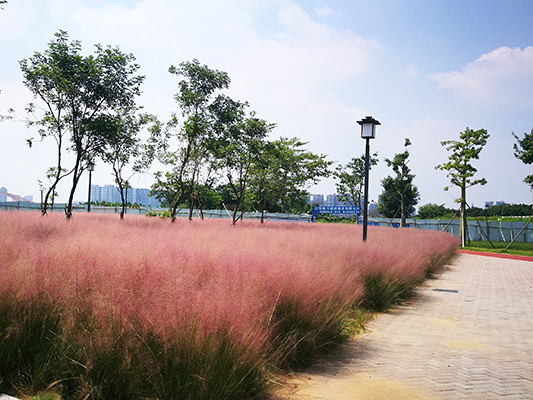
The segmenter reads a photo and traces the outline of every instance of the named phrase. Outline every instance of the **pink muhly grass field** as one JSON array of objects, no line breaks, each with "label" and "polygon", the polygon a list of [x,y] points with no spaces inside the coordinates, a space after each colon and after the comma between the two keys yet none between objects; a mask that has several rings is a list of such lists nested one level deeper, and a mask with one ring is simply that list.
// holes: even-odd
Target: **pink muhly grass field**
[{"label": "pink muhly grass field", "polygon": [[[156,391],[158,398],[172,398],[176,393],[164,388],[164,369],[147,338],[155,338],[163,353],[177,345],[194,355],[198,348],[218,354],[217,340],[232,343],[238,353],[236,363],[248,363],[263,371],[298,362],[296,347],[305,345],[313,352],[323,345],[312,341],[329,340],[327,329],[338,329],[354,307],[367,302],[368,281],[379,275],[378,284],[393,282],[397,290],[409,291],[454,253],[458,240],[442,232],[369,227],[368,242],[362,243],[360,226],[348,225],[289,223],[243,221],[232,227],[228,220],[192,221],[181,219],[172,224],[163,219],[130,216],[124,220],[101,214],[75,214],[72,221],[64,221],[59,213],[43,217],[27,212],[0,212],[0,303],[32,304],[42,298],[58,307],[62,320],[61,340],[67,341],[87,376],[85,384],[97,386],[96,378],[91,381],[90,371],[95,352],[112,351],[118,337],[126,348],[132,340],[156,372],[144,371],[143,379],[154,384],[148,388],[134,384],[135,390]],[[174,384],[194,387],[200,398],[211,398],[201,390],[217,372],[204,365],[196,371],[186,371],[191,382]],[[212,398],[226,398],[220,391],[213,391]],[[126,368],[131,362],[119,361],[121,368]],[[244,387],[243,392],[263,389]]]}]

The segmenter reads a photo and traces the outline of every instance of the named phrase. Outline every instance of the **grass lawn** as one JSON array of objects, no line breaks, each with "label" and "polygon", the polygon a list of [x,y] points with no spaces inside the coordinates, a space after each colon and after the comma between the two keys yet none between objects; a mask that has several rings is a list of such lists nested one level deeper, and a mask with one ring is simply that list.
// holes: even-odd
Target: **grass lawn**
[{"label": "grass lawn", "polygon": [[525,256],[533,256],[533,243],[523,242],[515,242],[508,248],[510,249],[505,250],[509,243],[507,242],[491,242],[496,248],[492,248],[491,244],[487,241],[471,241],[470,244],[466,243],[465,248],[466,250],[481,251],[498,253],[518,255]]}]

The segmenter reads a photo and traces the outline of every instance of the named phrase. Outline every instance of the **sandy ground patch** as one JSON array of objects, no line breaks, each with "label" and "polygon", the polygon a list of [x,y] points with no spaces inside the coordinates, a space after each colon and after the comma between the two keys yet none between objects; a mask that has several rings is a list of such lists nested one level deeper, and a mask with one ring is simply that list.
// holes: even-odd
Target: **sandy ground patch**
[{"label": "sandy ground patch", "polygon": [[371,375],[362,373],[352,374],[353,375],[339,376],[327,379],[322,376],[304,375],[299,375],[288,380],[281,390],[277,392],[273,400],[351,400],[434,400],[434,397],[419,388],[411,387],[402,382],[385,379],[377,378]]}]

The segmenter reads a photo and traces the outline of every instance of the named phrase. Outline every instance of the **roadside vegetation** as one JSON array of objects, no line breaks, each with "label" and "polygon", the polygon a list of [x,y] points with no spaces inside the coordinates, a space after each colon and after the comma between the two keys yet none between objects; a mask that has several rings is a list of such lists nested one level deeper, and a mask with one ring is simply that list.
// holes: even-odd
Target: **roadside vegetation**
[{"label": "roadside vegetation", "polygon": [[[533,215],[533,208],[531,204],[502,204],[483,208],[477,207],[468,207],[466,213],[467,218],[472,219],[477,218],[480,220],[496,220],[509,221],[522,220],[522,219]],[[422,219],[451,219],[455,215],[458,220],[458,213],[453,209],[448,208],[443,205],[439,205],[431,203],[421,206],[417,211],[415,218]]]},{"label": "roadside vegetation", "polygon": [[323,224],[242,222],[232,228],[227,220],[208,221],[179,219],[173,224],[161,218],[131,217],[121,221],[105,214],[78,214],[67,223],[54,213],[42,218],[23,212],[0,212],[0,293],[0,392],[22,397],[40,393],[47,398],[76,399],[247,399],[268,391],[276,374],[309,364],[319,355],[363,327],[365,310],[384,310],[409,295],[413,289],[454,254],[458,240],[445,233],[403,229],[398,230],[370,227],[368,241],[362,244],[360,226]]}]

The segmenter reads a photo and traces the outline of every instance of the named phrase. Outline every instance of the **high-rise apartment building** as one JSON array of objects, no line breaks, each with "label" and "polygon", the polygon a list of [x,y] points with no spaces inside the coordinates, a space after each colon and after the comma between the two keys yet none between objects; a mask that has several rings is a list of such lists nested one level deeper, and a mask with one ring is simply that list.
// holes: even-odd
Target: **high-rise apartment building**
[{"label": "high-rise apartment building", "polygon": [[348,203],[340,201],[338,198],[337,194],[329,194],[331,195],[327,195],[326,200],[324,205],[329,206],[342,206],[349,205]]},{"label": "high-rise apartment building", "polygon": [[0,187],[0,202],[6,202],[7,200],[7,196],[1,193],[4,192],[2,193],[7,193],[7,188],[3,187]]},{"label": "high-rise apartment building", "polygon": [[[91,185],[91,201],[100,202],[105,201],[111,203],[116,203],[121,202],[121,197],[118,188],[113,185],[97,186],[99,185]],[[136,203],[140,205],[154,207],[159,207],[160,203],[156,198],[148,196],[149,189],[141,188],[127,188],[125,191],[126,202],[132,204]]]},{"label": "high-rise apartment building", "polygon": [[114,185],[104,185],[106,186],[91,185],[91,201],[100,202],[104,201],[108,202],[113,203],[120,201],[120,195],[117,189]]},{"label": "high-rise apartment building", "polygon": [[309,196],[308,203],[313,204],[318,204],[319,206],[323,206],[324,204],[324,195],[322,194],[312,194]]}]

